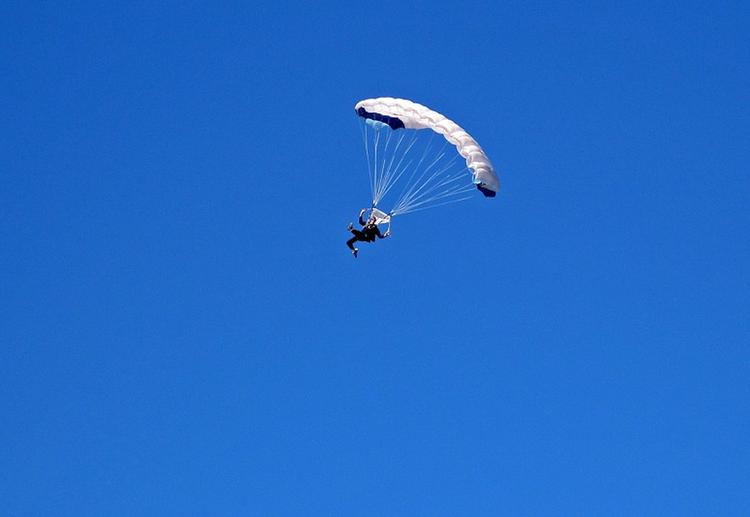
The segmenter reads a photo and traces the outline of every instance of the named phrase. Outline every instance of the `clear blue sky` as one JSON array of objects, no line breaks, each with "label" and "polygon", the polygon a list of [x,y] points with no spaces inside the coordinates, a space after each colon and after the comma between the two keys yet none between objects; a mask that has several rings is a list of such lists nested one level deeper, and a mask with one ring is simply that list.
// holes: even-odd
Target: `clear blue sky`
[{"label": "clear blue sky", "polygon": [[[6,2],[0,10],[0,416],[0,498],[3,515],[175,515],[330,516],[750,515],[750,200],[749,9],[747,2],[540,3],[382,2],[319,3],[116,2],[94,3]],[[345,247],[346,225],[369,200],[367,172],[353,106],[360,99],[384,95],[410,98],[444,112],[474,134],[493,160],[503,182],[499,196],[397,219],[392,239],[365,246],[356,261]]]}]

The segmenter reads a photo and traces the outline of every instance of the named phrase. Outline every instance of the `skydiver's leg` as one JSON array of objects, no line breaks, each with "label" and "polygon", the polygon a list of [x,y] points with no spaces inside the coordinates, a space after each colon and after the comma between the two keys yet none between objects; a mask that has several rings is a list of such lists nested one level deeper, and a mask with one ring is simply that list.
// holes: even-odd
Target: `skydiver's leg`
[{"label": "skydiver's leg", "polygon": [[352,252],[356,259],[359,250],[353,244],[358,241],[364,241],[365,237],[364,233],[359,230],[353,229],[349,229],[353,235],[353,237],[347,241],[347,245]]},{"label": "skydiver's leg", "polygon": [[346,243],[349,248],[356,259],[359,249],[355,247],[352,245],[359,240],[360,240],[356,235],[355,236],[348,240]]}]

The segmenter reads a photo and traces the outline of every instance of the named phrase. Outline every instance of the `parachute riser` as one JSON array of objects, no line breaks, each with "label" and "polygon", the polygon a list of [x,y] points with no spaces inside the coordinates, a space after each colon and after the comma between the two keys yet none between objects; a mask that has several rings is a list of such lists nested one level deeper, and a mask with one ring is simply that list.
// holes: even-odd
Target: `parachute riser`
[{"label": "parachute riser", "polygon": [[386,213],[379,209],[374,205],[367,209],[367,216],[366,220],[368,220],[372,217],[375,217],[375,224],[379,226],[386,225],[386,231],[390,232],[393,215],[389,213]]}]

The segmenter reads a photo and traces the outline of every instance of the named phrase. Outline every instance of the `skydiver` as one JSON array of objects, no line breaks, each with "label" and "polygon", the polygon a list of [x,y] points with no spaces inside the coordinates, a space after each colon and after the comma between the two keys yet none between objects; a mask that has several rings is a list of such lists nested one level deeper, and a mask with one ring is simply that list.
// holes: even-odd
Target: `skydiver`
[{"label": "skydiver", "polygon": [[362,230],[354,229],[353,224],[349,222],[348,229],[354,236],[346,242],[347,246],[351,249],[354,256],[356,258],[359,250],[352,245],[357,241],[364,242],[374,242],[377,237],[382,239],[387,238],[390,234],[389,230],[382,234],[376,222],[376,218],[373,214],[366,222],[363,217],[363,216],[367,209],[361,209],[359,216],[359,223],[362,227]]}]

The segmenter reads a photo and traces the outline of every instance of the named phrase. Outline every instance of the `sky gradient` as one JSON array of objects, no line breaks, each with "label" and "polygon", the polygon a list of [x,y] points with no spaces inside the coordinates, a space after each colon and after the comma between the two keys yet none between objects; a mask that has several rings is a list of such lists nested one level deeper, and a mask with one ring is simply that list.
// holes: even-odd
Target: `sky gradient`
[{"label": "sky gradient", "polygon": [[[376,3],[194,2],[116,4],[7,2],[0,9],[0,176],[0,443],[0,500],[6,515],[496,516],[501,515],[750,515],[750,223],[748,2],[630,2],[627,6],[523,2],[381,2]],[[499,195],[397,218],[391,239],[362,247],[357,260],[345,248],[346,226],[369,201],[367,169],[353,106],[360,99],[386,95],[413,99],[453,118],[476,138],[494,162],[502,184]]]}]

